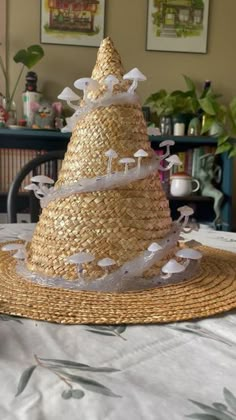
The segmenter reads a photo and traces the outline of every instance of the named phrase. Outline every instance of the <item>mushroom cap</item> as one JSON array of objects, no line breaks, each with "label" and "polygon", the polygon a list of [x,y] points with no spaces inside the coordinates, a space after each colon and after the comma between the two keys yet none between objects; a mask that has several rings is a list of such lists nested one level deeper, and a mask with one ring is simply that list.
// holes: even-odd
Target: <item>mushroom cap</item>
[{"label": "mushroom cap", "polygon": [[15,243],[12,243],[4,245],[1,249],[3,250],[1,251],[10,251],[22,249],[24,248],[24,245],[23,244]]},{"label": "mushroom cap", "polygon": [[79,264],[83,263],[87,263],[93,261],[95,258],[91,253],[87,252],[81,252],[74,254],[66,258],[66,260],[70,263]]},{"label": "mushroom cap", "polygon": [[24,189],[30,191],[34,191],[38,189],[38,185],[37,187],[36,185],[32,183],[33,184],[30,184],[24,187]]},{"label": "mushroom cap", "polygon": [[131,70],[123,76],[123,79],[126,80],[132,80],[143,81],[147,80],[146,76],[142,73],[141,72],[138,68],[134,68]]},{"label": "mushroom cap", "polygon": [[175,144],[175,141],[171,140],[166,140],[162,141],[159,145],[159,147],[172,146]]},{"label": "mushroom cap", "polygon": [[135,159],[127,157],[128,158],[123,158],[119,160],[119,163],[123,164],[134,163],[135,163]]},{"label": "mushroom cap", "polygon": [[26,255],[25,250],[23,249],[19,249],[13,256],[14,258],[19,259],[25,259]]},{"label": "mushroom cap", "polygon": [[79,78],[81,79],[77,79],[74,83],[74,85],[77,89],[82,90],[87,89],[85,88],[95,89],[99,87],[99,82],[91,78]]},{"label": "mushroom cap", "polygon": [[52,179],[46,176],[42,175],[37,175],[33,177],[32,176],[31,181],[34,182],[39,183],[50,184],[54,184],[55,181]]},{"label": "mushroom cap", "polygon": [[62,92],[58,95],[58,99],[69,101],[79,100],[80,98],[79,96],[72,91],[73,90],[68,87],[65,87]]},{"label": "mushroom cap", "polygon": [[104,259],[99,260],[97,264],[101,267],[108,267],[116,264],[116,261],[110,258],[106,257],[107,258],[102,258]]},{"label": "mushroom cap", "polygon": [[183,265],[178,263],[175,259],[171,259],[161,268],[162,272],[166,274],[171,274],[178,273],[184,271],[186,267]]},{"label": "mushroom cap", "polygon": [[109,149],[109,150],[105,152],[105,156],[107,157],[116,158],[118,157],[118,155],[116,151],[112,149]]},{"label": "mushroom cap", "polygon": [[197,250],[190,248],[185,248],[178,250],[175,255],[178,257],[190,259],[194,260],[198,260],[198,259],[202,258],[202,253]]},{"label": "mushroom cap", "polygon": [[193,214],[194,212],[194,211],[191,207],[187,206],[183,206],[176,209],[181,213],[181,215],[185,216],[189,216]]},{"label": "mushroom cap", "polygon": [[170,156],[166,158],[166,161],[175,165],[179,165],[183,162],[179,159],[179,156],[174,154],[175,155],[170,155]]},{"label": "mushroom cap", "polygon": [[148,247],[148,251],[152,252],[156,252],[162,249],[162,246],[157,243],[153,242],[155,243],[153,243]]},{"label": "mushroom cap", "polygon": [[109,75],[103,80],[103,84],[107,85],[109,84],[113,84],[111,85],[117,84],[119,83],[119,79],[115,76],[111,74]]},{"label": "mushroom cap", "polygon": [[147,157],[148,155],[148,154],[145,150],[141,149],[138,150],[138,151],[134,153],[134,157]]}]

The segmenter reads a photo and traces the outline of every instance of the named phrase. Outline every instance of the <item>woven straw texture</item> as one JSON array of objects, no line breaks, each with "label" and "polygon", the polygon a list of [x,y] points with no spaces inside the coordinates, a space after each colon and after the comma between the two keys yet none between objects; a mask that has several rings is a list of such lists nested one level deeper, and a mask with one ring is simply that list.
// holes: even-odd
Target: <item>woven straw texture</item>
[{"label": "woven straw texture", "polygon": [[[62,276],[73,281],[77,276],[76,267],[66,262],[66,257],[78,252],[87,251],[93,254],[97,261],[108,256],[116,261],[115,269],[147,248],[151,242],[158,241],[166,235],[170,228],[171,222],[169,204],[161,187],[159,176],[156,174],[143,180],[137,181],[123,187],[107,191],[99,191],[91,193],[74,194],[67,198],[58,199],[50,203],[43,211],[37,226],[30,246],[28,250],[28,269],[52,276]],[[112,161],[112,171],[124,171],[124,165],[119,164],[119,159],[126,157],[132,157],[137,150],[142,149],[148,152],[148,157],[142,160],[146,164],[154,155],[147,134],[147,129],[140,103],[129,105],[112,105],[106,108],[101,107],[92,111],[79,121],[72,134],[55,188],[75,182],[82,178],[90,178],[106,174],[108,160],[104,153],[110,149],[115,149],[119,158]],[[114,74],[122,80],[123,71],[120,58],[110,39],[104,40],[99,50],[96,64],[92,75],[96,80],[101,80],[110,74]],[[86,265],[86,278],[90,279],[105,274],[95,262]],[[148,271],[145,275],[149,276],[156,272],[160,264]]]},{"label": "woven straw texture", "polygon": [[132,292],[120,294],[113,293],[81,292],[49,288],[36,285],[17,276],[15,269],[16,260],[8,253],[0,251],[0,311],[3,313],[31,318],[37,320],[44,320],[58,323],[85,324],[118,324],[159,323],[185,320],[204,317],[227,311],[236,307],[236,263],[235,254],[206,247],[198,248],[204,255],[200,274],[193,279],[182,283],[140,292]]}]

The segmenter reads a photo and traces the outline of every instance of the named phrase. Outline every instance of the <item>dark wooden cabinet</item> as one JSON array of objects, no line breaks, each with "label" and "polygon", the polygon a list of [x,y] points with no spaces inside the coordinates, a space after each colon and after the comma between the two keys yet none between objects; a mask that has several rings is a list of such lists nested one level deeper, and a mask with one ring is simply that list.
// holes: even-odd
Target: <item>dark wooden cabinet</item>
[{"label": "dark wooden cabinet", "polygon": [[[13,129],[0,129],[0,153],[5,149],[22,149],[43,151],[56,150],[65,150],[70,139],[71,133],[62,133],[58,131],[49,130]],[[233,183],[233,159],[229,159],[226,154],[221,154],[220,158],[222,169],[222,179],[220,188],[224,194],[224,203],[222,207],[222,230],[235,230],[236,226],[236,222],[233,216],[233,211],[236,199],[234,191],[235,187]],[[176,209],[183,204],[190,204],[196,209],[195,214],[196,218],[199,222],[204,221],[212,221],[214,217],[213,206],[213,200],[207,197],[203,197],[197,194],[189,197],[177,198],[169,197],[173,219],[177,217],[177,213]],[[157,149],[160,142],[166,139],[172,139],[176,142],[172,149],[172,153],[184,151],[193,148],[199,147],[203,145],[216,145],[217,142],[215,138],[204,136],[198,137],[150,136],[150,139],[153,149]],[[7,192],[0,192],[0,212],[6,212],[6,200]],[[26,193],[22,193],[19,199],[19,205],[22,209],[27,198]],[[4,172],[0,167],[0,178]]]}]

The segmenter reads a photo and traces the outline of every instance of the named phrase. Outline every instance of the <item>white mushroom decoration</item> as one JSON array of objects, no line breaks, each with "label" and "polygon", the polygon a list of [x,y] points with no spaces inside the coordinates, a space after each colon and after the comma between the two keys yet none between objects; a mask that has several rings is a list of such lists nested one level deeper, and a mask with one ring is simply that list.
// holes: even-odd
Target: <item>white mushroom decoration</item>
[{"label": "white mushroom decoration", "polygon": [[163,160],[170,155],[170,146],[172,146],[176,143],[172,140],[166,140],[162,141],[159,145],[159,147],[166,147],[166,152],[162,155],[160,159]]},{"label": "white mushroom decoration", "polygon": [[110,267],[116,264],[116,261],[108,257],[102,259],[97,262],[97,265],[104,269],[105,269],[106,274],[110,273],[109,272]]},{"label": "white mushroom decoration", "polygon": [[111,96],[113,92],[113,87],[117,84],[119,83],[119,79],[116,76],[112,75],[108,75],[103,81],[102,83],[107,87],[107,94],[108,92],[109,96]]},{"label": "white mushroom decoration", "polygon": [[88,93],[97,89],[100,87],[99,82],[91,78],[80,78],[74,82],[74,86],[78,89],[83,91],[83,99],[86,103]]},{"label": "white mushroom decoration", "polygon": [[[165,159],[168,163],[169,164],[165,167],[161,166],[160,164],[159,169],[159,170],[163,171],[167,171],[167,170],[171,169],[172,166],[176,165],[180,165],[182,163],[178,156],[179,155],[171,155]],[[161,160],[163,160],[162,158]]]},{"label": "white mushroom decoration", "polygon": [[[49,192],[49,189],[47,185],[46,184],[52,185],[53,183],[54,185],[54,180],[46,176],[42,175],[37,175],[33,177],[32,176],[31,180],[34,184],[29,184],[29,185],[24,187],[24,189],[31,191],[30,190],[34,191],[35,196],[39,199],[40,199],[44,196]],[[35,182],[36,184],[40,184],[39,185],[35,185]]]},{"label": "white mushroom decoration", "polygon": [[153,243],[148,247],[148,251],[149,251],[153,254],[157,252],[162,249],[163,249],[162,246],[155,242]]},{"label": "white mushroom decoration", "polygon": [[105,152],[105,156],[108,157],[107,174],[111,174],[112,165],[112,161],[113,159],[118,157],[118,154],[113,149],[109,149],[109,150]]},{"label": "white mushroom decoration", "polygon": [[65,87],[62,92],[58,95],[58,99],[66,101],[69,107],[76,110],[79,108],[79,105],[75,105],[70,102],[75,101],[80,101],[81,98],[76,94],[68,87]]},{"label": "white mushroom decoration", "polygon": [[131,85],[128,90],[128,93],[133,94],[137,87],[139,81],[144,81],[146,80],[146,76],[142,74],[138,68],[134,68],[123,76],[123,79],[126,80],[131,80],[133,81]]},{"label": "white mushroom decoration", "polygon": [[184,217],[184,222],[182,227],[184,228],[187,224],[189,220],[189,216],[191,216],[194,212],[194,211],[191,207],[187,206],[182,206],[177,209],[180,213],[181,214],[179,218],[177,219],[177,223],[181,223],[180,222]]},{"label": "white mushroom decoration", "polygon": [[93,261],[95,258],[91,253],[87,252],[80,252],[67,257],[66,259],[69,263],[76,264],[77,266],[78,277],[79,279],[83,279],[82,272],[83,274],[83,264],[85,264]]},{"label": "white mushroom decoration", "polygon": [[141,161],[143,157],[147,157],[148,155],[148,154],[145,150],[141,149],[139,149],[136,153],[135,151],[134,157],[137,157],[138,159],[137,169],[139,172],[141,165]]},{"label": "white mushroom decoration", "polygon": [[178,250],[175,255],[178,257],[185,259],[187,260],[184,263],[185,267],[187,267],[191,259],[192,260],[198,260],[202,258],[202,253],[197,250],[190,248],[185,248]]},{"label": "white mushroom decoration", "polygon": [[125,169],[124,173],[127,174],[128,172],[128,165],[132,163],[135,163],[135,159],[131,158],[130,158],[126,157],[128,158],[123,158],[119,160],[119,163],[124,164],[125,164]]},{"label": "white mushroom decoration", "polygon": [[2,248],[1,247],[2,251],[16,251],[13,255],[14,258],[21,259],[25,259],[26,255],[25,248],[24,244],[15,243],[5,244]]},{"label": "white mushroom decoration", "polygon": [[173,274],[179,273],[184,271],[186,267],[183,265],[178,263],[175,259],[171,259],[163,266],[161,270],[164,274],[160,274],[163,279],[167,279],[171,277],[172,273]]}]

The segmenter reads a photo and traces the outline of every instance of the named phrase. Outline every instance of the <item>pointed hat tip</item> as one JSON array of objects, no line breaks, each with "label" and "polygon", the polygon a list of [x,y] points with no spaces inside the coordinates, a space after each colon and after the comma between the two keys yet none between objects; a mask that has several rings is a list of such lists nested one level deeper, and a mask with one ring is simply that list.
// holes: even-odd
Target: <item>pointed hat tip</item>
[{"label": "pointed hat tip", "polygon": [[112,40],[110,37],[105,37],[102,41],[98,50],[96,63],[92,73],[92,78],[97,79],[95,80],[100,80],[109,75],[112,74],[121,79],[124,73],[124,70],[122,65],[120,56],[116,49]]}]

